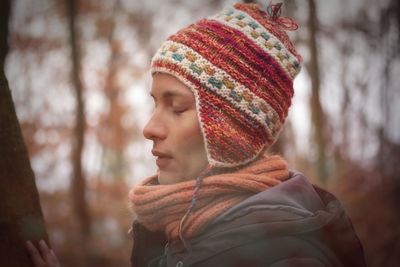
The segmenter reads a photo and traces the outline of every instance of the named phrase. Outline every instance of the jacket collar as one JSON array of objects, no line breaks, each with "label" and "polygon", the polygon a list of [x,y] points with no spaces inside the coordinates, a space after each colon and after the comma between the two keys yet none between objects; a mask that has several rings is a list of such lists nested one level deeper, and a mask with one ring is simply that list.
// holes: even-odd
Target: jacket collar
[{"label": "jacket collar", "polygon": [[196,257],[188,257],[184,251],[183,246],[179,243],[171,244],[169,256],[174,253],[180,255],[192,263],[192,264],[218,252],[255,240],[269,238],[282,235],[291,235],[316,231],[329,224],[343,223],[344,210],[337,199],[330,193],[320,188],[313,186],[302,173],[295,172],[291,172],[290,178],[281,184],[252,196],[231,208],[219,216],[201,232],[201,234],[191,240],[191,246],[196,252]]}]

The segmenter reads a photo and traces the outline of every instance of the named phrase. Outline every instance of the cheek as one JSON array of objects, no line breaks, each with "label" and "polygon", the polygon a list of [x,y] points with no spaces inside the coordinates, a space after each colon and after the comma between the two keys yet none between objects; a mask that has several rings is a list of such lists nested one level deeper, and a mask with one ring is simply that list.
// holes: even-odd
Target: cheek
[{"label": "cheek", "polygon": [[199,123],[198,123],[196,111],[193,110],[185,117],[179,122],[176,125],[177,134],[178,138],[186,138],[181,141],[185,140],[190,141],[200,140],[202,139],[202,135],[200,129]]},{"label": "cheek", "polygon": [[184,128],[181,134],[181,138],[186,138],[183,140],[187,140],[189,142],[196,142],[196,140],[200,140],[202,139],[200,129],[198,125],[196,124]]},{"label": "cheek", "polygon": [[186,123],[182,123],[182,124],[177,126],[177,132],[176,139],[177,137],[176,143],[179,144],[181,151],[185,151],[186,156],[189,156],[194,153],[201,153],[201,149],[205,151],[204,146],[202,134],[199,125],[197,121],[197,117],[195,116],[187,120]]},{"label": "cheek", "polygon": [[208,162],[207,159],[206,152],[202,136],[198,125],[185,132],[181,137],[180,149],[179,158],[179,171],[185,179],[192,178],[194,179],[205,167]]}]

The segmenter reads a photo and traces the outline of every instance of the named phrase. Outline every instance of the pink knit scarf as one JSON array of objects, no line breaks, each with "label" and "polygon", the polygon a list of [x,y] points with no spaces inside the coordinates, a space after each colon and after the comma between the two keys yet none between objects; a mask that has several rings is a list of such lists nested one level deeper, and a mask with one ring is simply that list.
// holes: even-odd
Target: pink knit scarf
[{"label": "pink knit scarf", "polygon": [[[272,187],[289,178],[289,173],[286,161],[278,156],[267,156],[235,172],[214,175],[203,178],[200,189],[197,196],[197,201],[194,209],[187,217],[181,231],[182,236],[186,239],[188,239],[199,233],[206,225],[219,215],[236,204],[249,197],[257,193]],[[196,181],[192,180],[170,185],[159,185],[157,181],[157,176],[153,176],[146,179],[141,183],[131,189],[129,196],[138,220],[147,228],[152,231],[165,231],[168,239],[172,241],[179,238],[179,229],[181,220],[187,211],[191,203]]]}]

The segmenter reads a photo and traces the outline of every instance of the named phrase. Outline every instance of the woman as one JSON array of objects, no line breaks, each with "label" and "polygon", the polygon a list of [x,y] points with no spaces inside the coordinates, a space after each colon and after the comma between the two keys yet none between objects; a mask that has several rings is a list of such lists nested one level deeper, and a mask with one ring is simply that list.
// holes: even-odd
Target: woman
[{"label": "woman", "polygon": [[133,188],[129,195],[136,217],[132,229],[134,242],[131,259],[132,266],[320,266],[365,266],[362,248],[350,222],[337,199],[329,193],[310,184],[302,174],[289,171],[285,160],[278,156],[269,156],[264,153],[277,138],[286,118],[293,94],[293,80],[300,70],[301,57],[287,36],[286,31],[298,29],[293,19],[280,17],[281,4],[270,5],[266,12],[253,4],[236,4],[214,16],[192,24],[168,38],[153,58],[151,70],[153,77],[151,92],[155,105],[153,114],[143,131],[145,137],[153,142],[152,152],[156,159],[159,172]]},{"label": "woman", "polygon": [[152,60],[153,83],[151,93],[155,102],[155,110],[144,130],[144,136],[153,142],[153,154],[157,159],[158,173],[131,189],[130,196],[137,219],[133,225],[134,243],[131,260],[134,266],[365,266],[362,248],[350,222],[339,203],[333,195],[310,184],[302,174],[289,171],[286,163],[280,156],[267,156],[263,153],[276,139],[284,123],[293,94],[293,80],[299,71],[301,58],[286,34],[285,30],[293,30],[298,27],[292,19],[280,17],[281,4],[269,6],[267,12],[262,11],[259,6],[250,4],[237,4],[211,17],[194,23],[174,34],[162,45]]}]

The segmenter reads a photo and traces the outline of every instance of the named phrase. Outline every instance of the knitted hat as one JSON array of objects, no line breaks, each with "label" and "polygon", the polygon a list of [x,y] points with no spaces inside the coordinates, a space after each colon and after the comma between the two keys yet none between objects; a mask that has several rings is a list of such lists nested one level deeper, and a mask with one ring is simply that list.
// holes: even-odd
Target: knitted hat
[{"label": "knitted hat", "polygon": [[184,28],[168,38],[152,58],[151,73],[161,72],[173,75],[190,88],[195,95],[197,111],[207,153],[209,164],[216,167],[233,167],[245,164],[253,160],[276,140],[287,116],[293,94],[293,80],[300,70],[301,58],[284,30],[297,30],[297,25],[292,19],[280,17],[280,4],[270,5],[265,13],[258,5],[238,3],[211,17],[203,19]]}]

